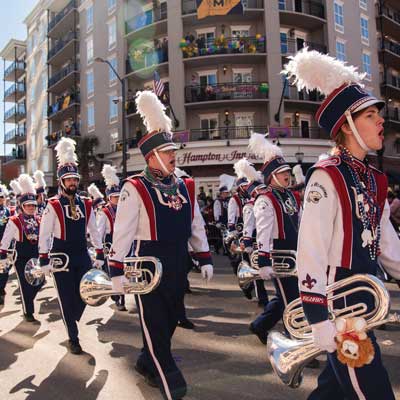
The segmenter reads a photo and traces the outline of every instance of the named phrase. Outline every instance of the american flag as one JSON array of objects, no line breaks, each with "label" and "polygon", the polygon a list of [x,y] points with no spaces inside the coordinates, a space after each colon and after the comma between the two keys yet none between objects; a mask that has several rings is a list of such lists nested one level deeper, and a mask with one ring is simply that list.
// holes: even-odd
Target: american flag
[{"label": "american flag", "polygon": [[156,71],[154,71],[153,88],[155,94],[159,97],[161,97],[164,92],[165,88],[165,86],[163,82],[161,80],[159,73]]}]

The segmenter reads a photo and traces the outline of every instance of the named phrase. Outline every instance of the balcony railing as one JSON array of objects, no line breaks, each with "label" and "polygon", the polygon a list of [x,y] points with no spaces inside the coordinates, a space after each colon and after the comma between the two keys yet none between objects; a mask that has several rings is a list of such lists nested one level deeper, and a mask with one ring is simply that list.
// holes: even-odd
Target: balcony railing
[{"label": "balcony railing", "polygon": [[152,49],[142,50],[135,50],[133,54],[127,59],[127,63],[126,67],[127,69],[126,73],[128,74],[135,71],[146,68],[166,62],[168,62],[168,44],[156,50]]},{"label": "balcony railing", "polygon": [[154,23],[167,19],[167,2],[163,2],[160,6],[139,14],[133,17],[126,21],[126,25],[125,29],[127,34],[136,31]]},{"label": "balcony railing", "polygon": [[386,116],[387,119],[395,121],[400,122],[400,109],[397,107],[387,107],[387,111]]},{"label": "balcony railing", "polygon": [[383,15],[387,17],[392,20],[398,24],[400,24],[400,12],[392,9],[386,6],[381,6],[378,4],[376,4],[378,12],[378,15]]},{"label": "balcony railing", "polygon": [[25,69],[25,63],[22,61],[15,61],[7,67],[4,73],[4,77],[8,76],[16,70],[24,71]]},{"label": "balcony railing", "polygon": [[15,138],[17,141],[17,139],[21,139],[26,137],[26,131],[25,126],[20,126],[16,129],[15,129],[8,131],[5,135],[4,141],[7,142]]},{"label": "balcony railing", "polygon": [[71,0],[64,8],[51,19],[48,25],[48,32],[50,32],[72,9],[77,8],[77,0]]},{"label": "balcony railing", "polygon": [[20,161],[26,160],[26,150],[25,146],[18,146],[17,148],[13,148],[11,154],[7,155],[4,158],[4,162],[6,163],[15,160],[22,160]]},{"label": "balcony railing", "polygon": [[299,138],[310,139],[321,139],[330,140],[330,135],[324,130],[318,127],[313,127],[303,126],[305,127],[297,126],[292,126],[287,128],[288,130],[289,135],[285,137]]},{"label": "balcony railing", "polygon": [[72,63],[55,74],[49,79],[48,86],[49,88],[54,85],[61,80],[71,73],[75,71],[79,71],[79,65],[74,63]]},{"label": "balcony railing", "polygon": [[185,99],[186,103],[191,103],[211,101],[238,100],[261,99],[268,99],[268,94],[269,88],[267,83],[258,82],[238,83],[231,82],[229,83],[225,83],[210,85],[191,85],[185,87]]},{"label": "balcony railing", "polygon": [[306,41],[295,39],[289,38],[285,41],[281,41],[281,53],[284,54],[294,54],[298,51],[302,49],[304,47],[308,47],[309,50],[314,50],[318,51],[322,53],[327,53],[327,48],[325,45],[308,41]]},{"label": "balcony railing", "polygon": [[180,44],[183,55],[184,58],[188,58],[202,56],[207,56],[219,54],[245,54],[266,53],[266,46],[265,37],[261,35],[254,37],[222,37],[216,38],[211,41],[205,41],[204,38],[200,38],[191,42],[183,39]]},{"label": "balcony railing", "polygon": [[400,77],[395,75],[393,75],[390,73],[385,73],[387,74],[381,73],[381,81],[383,85],[390,85],[399,89],[400,89]]},{"label": "balcony railing", "polygon": [[14,84],[7,89],[4,93],[4,98],[6,98],[17,92],[21,93],[25,93],[26,87],[25,89],[25,84],[21,82]]},{"label": "balcony railing", "polygon": [[[68,130],[64,129],[50,133],[47,137],[48,145],[49,147],[54,145],[58,143],[59,140],[63,137],[72,138],[81,136],[81,135],[78,129],[73,126]],[[74,125],[76,125],[75,122]]]},{"label": "balcony railing", "polygon": [[79,33],[75,31],[71,31],[65,36],[61,39],[56,40],[55,43],[49,51],[48,54],[48,61],[58,53],[67,45],[74,39],[78,39],[79,35]]},{"label": "balcony railing", "polygon": [[229,126],[227,127],[204,129],[191,129],[188,135],[175,135],[178,142],[183,143],[193,141],[211,140],[230,139],[248,139],[252,132],[263,133],[269,132],[267,126],[252,126],[234,127]]},{"label": "balcony railing", "polygon": [[324,98],[324,96],[317,91],[315,90],[311,92],[307,92],[306,90],[298,91],[297,87],[293,86],[287,86],[284,93],[284,99],[288,100],[301,101],[321,102]]},{"label": "balcony railing", "polygon": [[394,42],[386,39],[383,39],[381,42],[381,48],[388,50],[397,55],[400,56],[400,44]]},{"label": "balcony railing", "polygon": [[48,107],[48,117],[50,117],[56,114],[61,111],[66,109],[75,104],[79,104],[80,102],[80,98],[79,93],[77,94],[72,94],[64,96],[59,97],[57,101],[53,104]]},{"label": "balcony railing", "polygon": [[25,117],[26,115],[26,109],[24,104],[18,104],[5,112],[4,117],[5,120],[7,120],[16,115],[19,117]]},{"label": "balcony railing", "polygon": [[[182,0],[182,13],[183,15],[196,13],[197,9],[196,0]],[[260,10],[264,9],[264,1],[262,0],[242,0],[243,5],[244,9],[260,9]]]},{"label": "balcony railing", "polygon": [[302,13],[325,19],[325,14],[324,5],[318,2],[314,1],[304,0],[299,1],[286,1],[285,3],[279,2],[279,10],[284,11],[291,11],[295,12]]}]

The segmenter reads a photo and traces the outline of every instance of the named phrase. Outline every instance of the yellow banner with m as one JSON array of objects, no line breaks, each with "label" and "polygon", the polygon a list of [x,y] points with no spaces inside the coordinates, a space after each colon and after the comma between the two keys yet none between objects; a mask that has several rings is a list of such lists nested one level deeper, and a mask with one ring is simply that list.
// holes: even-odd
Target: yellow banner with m
[{"label": "yellow banner with m", "polygon": [[243,6],[241,0],[196,0],[197,8],[197,15],[198,19],[202,19],[208,16],[212,16],[234,14],[243,14]]}]

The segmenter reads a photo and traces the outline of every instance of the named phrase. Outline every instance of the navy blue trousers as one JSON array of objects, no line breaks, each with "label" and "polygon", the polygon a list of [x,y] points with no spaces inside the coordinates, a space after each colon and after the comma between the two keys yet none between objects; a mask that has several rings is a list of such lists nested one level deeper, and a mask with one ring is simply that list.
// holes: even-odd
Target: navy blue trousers
[{"label": "navy blue trousers", "polygon": [[9,275],[8,271],[7,273],[0,274],[0,295],[4,295],[6,294],[5,289],[9,276]]},{"label": "navy blue trousers", "polygon": [[59,304],[63,320],[67,330],[68,334],[70,340],[74,341],[78,340],[78,327],[77,323],[80,319],[84,311],[86,304],[81,300],[79,289],[81,278],[91,267],[91,261],[87,251],[78,254],[70,255],[69,271],[65,272],[55,272],[53,275],[55,286],[58,294]]},{"label": "navy blue trousers", "polygon": [[[299,297],[298,282],[296,277],[285,278],[280,279],[280,286],[278,280],[274,279],[273,281],[276,291],[276,296],[265,305],[264,310],[252,323],[255,332],[264,335],[270,331],[282,317],[286,305]],[[283,290],[282,293],[281,286]]]},{"label": "navy blue trousers", "polygon": [[17,259],[15,266],[19,287],[22,302],[23,310],[25,314],[34,314],[34,300],[37,294],[40,290],[42,288],[43,284],[36,286],[31,285],[26,281],[24,272],[25,266],[29,259],[24,258],[22,259]]},{"label": "navy blue trousers", "polygon": [[173,357],[171,350],[171,340],[177,326],[178,321],[181,316],[181,307],[183,303],[185,283],[186,285],[188,255],[187,250],[187,242],[180,244],[162,245],[156,242],[145,242],[141,247],[139,255],[155,256],[161,260],[163,268],[163,273],[161,282],[157,289],[150,293],[142,296],[135,296],[136,303],[140,317],[143,339],[143,347],[139,356],[137,363],[146,369],[156,377],[162,394],[167,399],[166,391],[170,392],[172,399],[181,399],[186,393],[186,382]]},{"label": "navy blue trousers", "polygon": [[372,400],[396,400],[389,380],[387,372],[382,363],[380,350],[373,332],[369,332],[368,336],[370,337],[373,343],[375,351],[375,356],[372,363],[361,368],[352,369],[343,364],[337,359],[336,352],[328,354],[328,360],[327,365],[318,378],[318,386],[307,399],[312,400],[337,400],[341,399],[350,400],[357,400],[361,399]]}]

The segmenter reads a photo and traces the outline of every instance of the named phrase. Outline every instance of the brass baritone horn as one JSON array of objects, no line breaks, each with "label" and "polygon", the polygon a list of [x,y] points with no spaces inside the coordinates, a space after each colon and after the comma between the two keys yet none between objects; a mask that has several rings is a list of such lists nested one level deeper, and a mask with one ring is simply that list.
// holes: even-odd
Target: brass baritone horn
[{"label": "brass baritone horn", "polygon": [[[296,251],[292,250],[275,250],[271,252],[273,274],[272,275],[273,277],[278,278],[292,277],[297,276],[296,257]],[[251,267],[247,261],[242,261],[239,265],[237,275],[240,288],[243,289],[247,288],[251,283],[261,279],[258,267],[257,255],[253,257],[253,253],[250,257]],[[292,266],[288,261],[288,260],[292,261]]]},{"label": "brass baritone horn", "polygon": [[[295,339],[290,339],[278,332],[273,332],[268,335],[267,351],[268,357],[275,372],[283,383],[293,388],[300,387],[304,367],[324,352],[313,344],[311,328],[306,319],[300,298],[296,299],[287,306],[284,313],[283,320],[286,328]],[[341,309],[330,310],[330,319],[333,320],[339,316],[344,318],[357,317],[362,317],[367,321],[367,331],[388,322],[399,322],[399,317],[395,315],[389,315],[390,307],[390,297],[383,283],[377,277],[366,274],[358,274],[334,283],[327,287],[327,298],[328,304],[340,299],[346,300],[346,297],[358,292],[366,292],[372,296],[375,302],[373,310],[369,310],[365,303],[354,304]],[[350,287],[357,283],[362,283],[359,287]],[[334,294],[339,290],[344,290],[340,293]]]},{"label": "brass baritone horn", "polygon": [[0,266],[0,272],[1,274],[8,273],[15,264],[18,254],[14,244],[14,246],[7,251],[7,256],[6,258]]},{"label": "brass baritone horn", "polygon": [[[144,295],[156,289],[161,281],[162,273],[162,265],[159,259],[155,257],[128,257],[124,259],[124,275],[130,282],[124,287],[125,291],[121,293],[113,291],[111,279],[105,272],[94,268],[87,272],[82,278],[80,284],[80,294],[82,299],[87,305],[94,306],[100,306],[105,303],[110,296],[127,294]],[[150,263],[154,265],[154,272],[147,268],[142,268],[142,263]]]},{"label": "brass baritone horn", "polygon": [[[45,275],[42,270],[40,266],[38,258],[32,258],[26,263],[24,271],[25,278],[28,283],[33,286],[38,286],[42,284],[45,279]],[[59,272],[63,272],[68,271],[69,260],[69,256],[65,253],[49,253],[49,259],[50,257],[49,263],[51,267],[51,273]]]}]

